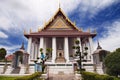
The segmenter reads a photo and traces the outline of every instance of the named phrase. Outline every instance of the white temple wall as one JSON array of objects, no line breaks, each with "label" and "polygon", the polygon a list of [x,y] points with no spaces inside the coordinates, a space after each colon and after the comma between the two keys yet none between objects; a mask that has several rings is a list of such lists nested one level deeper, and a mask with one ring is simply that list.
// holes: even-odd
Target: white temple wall
[{"label": "white temple wall", "polygon": [[31,56],[31,60],[35,59],[34,58],[34,42],[32,42],[32,49]]},{"label": "white temple wall", "polygon": [[31,49],[32,39],[33,38],[29,37],[28,42],[27,51],[29,55],[29,59],[28,62],[29,60],[28,64],[30,62],[31,56]]},{"label": "white temple wall", "polygon": [[38,51],[37,46],[37,42],[35,42],[35,59],[37,59],[37,53]]},{"label": "white temple wall", "polygon": [[89,41],[90,50],[91,60],[92,64],[93,62],[93,56],[92,55],[94,50],[93,49],[93,43],[91,35],[88,39]]},{"label": "white temple wall", "polygon": [[44,55],[46,55],[46,48],[47,48],[46,44],[47,38],[44,37],[44,41],[43,50]]}]

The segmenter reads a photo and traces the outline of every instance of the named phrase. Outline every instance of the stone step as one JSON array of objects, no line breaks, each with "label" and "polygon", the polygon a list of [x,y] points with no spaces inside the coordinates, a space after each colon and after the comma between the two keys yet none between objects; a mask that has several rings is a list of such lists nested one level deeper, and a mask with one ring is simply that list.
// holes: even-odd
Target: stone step
[{"label": "stone step", "polygon": [[16,67],[18,68],[13,69],[11,73],[12,74],[19,74],[20,70],[20,67]]}]

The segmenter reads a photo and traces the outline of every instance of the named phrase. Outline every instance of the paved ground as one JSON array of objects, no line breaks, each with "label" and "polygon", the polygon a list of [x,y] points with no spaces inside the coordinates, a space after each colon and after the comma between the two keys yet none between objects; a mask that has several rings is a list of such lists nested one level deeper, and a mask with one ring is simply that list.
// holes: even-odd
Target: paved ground
[{"label": "paved ground", "polygon": [[50,73],[49,78],[48,80],[76,80],[74,75],[73,74],[69,75],[60,74],[54,75],[56,74],[51,74]]}]

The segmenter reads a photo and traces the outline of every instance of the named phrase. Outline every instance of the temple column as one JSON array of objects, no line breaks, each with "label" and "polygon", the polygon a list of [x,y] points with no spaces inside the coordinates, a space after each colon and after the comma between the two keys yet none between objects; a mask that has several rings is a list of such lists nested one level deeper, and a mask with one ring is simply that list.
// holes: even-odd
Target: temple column
[{"label": "temple column", "polygon": [[69,62],[69,46],[68,41],[68,37],[65,37],[64,40],[64,51],[66,62]]},{"label": "temple column", "polygon": [[90,37],[88,38],[89,42],[90,50],[91,62],[93,62],[93,55],[92,57],[93,51],[93,44],[92,37]]},{"label": "temple column", "polygon": [[43,50],[46,57],[46,41],[47,41],[45,37],[44,39],[44,50]]},{"label": "temple column", "polygon": [[35,57],[33,58],[37,59],[37,43],[35,43]]},{"label": "temple column", "polygon": [[40,37],[39,48],[38,52],[39,50],[38,55],[39,58],[41,56],[40,49],[41,47],[43,50],[44,44],[44,38],[42,37]]},{"label": "temple column", "polygon": [[35,45],[33,41],[32,45],[32,49],[31,53],[32,51],[31,58],[33,60],[34,60],[34,56],[35,50]]},{"label": "temple column", "polygon": [[56,55],[56,38],[54,36],[52,39],[52,50],[53,48],[52,53],[52,62],[55,63]]},{"label": "temple column", "polygon": [[[31,59],[30,55],[31,57],[31,48],[32,44],[31,46],[32,42],[32,38],[30,37],[29,36],[28,42],[27,51],[29,55],[29,61],[30,61],[30,57]],[[29,62],[28,62],[28,63],[29,63]]]}]

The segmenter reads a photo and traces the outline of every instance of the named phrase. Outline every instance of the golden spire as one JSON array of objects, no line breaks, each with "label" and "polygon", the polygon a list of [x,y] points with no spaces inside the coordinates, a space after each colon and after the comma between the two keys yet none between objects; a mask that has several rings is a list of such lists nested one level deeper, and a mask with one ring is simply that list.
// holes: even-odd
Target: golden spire
[{"label": "golden spire", "polygon": [[82,27],[81,29],[80,27],[79,31],[83,31]]},{"label": "golden spire", "polygon": [[96,33],[97,33],[96,29],[95,28],[93,32]]},{"label": "golden spire", "polygon": [[76,22],[74,20],[74,25],[76,25]]},{"label": "golden spire", "polygon": [[59,1],[59,9],[61,9],[60,0]]},{"label": "golden spire", "polygon": [[38,33],[39,32],[42,30],[40,26],[38,29]]},{"label": "golden spire", "polygon": [[25,28],[24,30],[24,34],[26,34]]},{"label": "golden spire", "polygon": [[88,32],[91,32],[91,30],[92,29],[88,28]]},{"label": "golden spire", "polygon": [[32,33],[31,27],[30,29],[30,33]]}]

